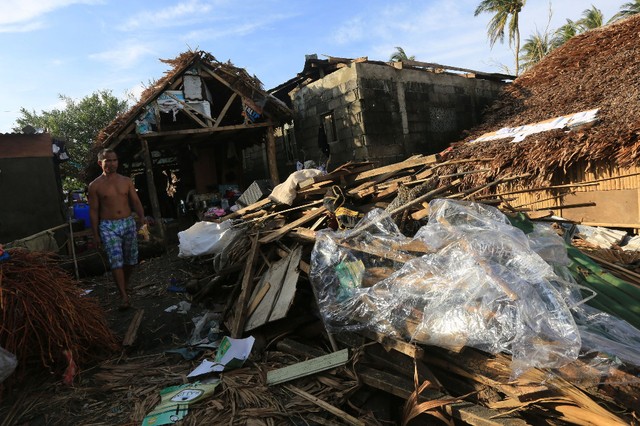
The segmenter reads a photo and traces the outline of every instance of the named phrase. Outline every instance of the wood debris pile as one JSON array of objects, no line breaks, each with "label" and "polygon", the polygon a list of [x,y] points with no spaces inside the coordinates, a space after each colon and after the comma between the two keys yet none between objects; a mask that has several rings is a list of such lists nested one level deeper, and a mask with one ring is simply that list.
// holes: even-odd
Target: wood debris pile
[{"label": "wood debris pile", "polygon": [[[289,205],[277,204],[266,197],[221,219],[230,221],[247,236],[213,278],[207,277],[203,286],[192,292],[198,301],[206,303],[204,295],[218,293],[224,287],[228,289],[224,323],[231,336],[263,335],[266,341],[277,342],[283,337],[318,322],[318,308],[309,282],[310,254],[315,242],[316,231],[327,228],[348,229],[354,223],[339,216],[353,214],[359,217],[376,208],[386,209],[405,235],[411,236],[425,223],[429,212],[428,201],[437,198],[468,200],[481,199],[511,214],[508,201],[491,195],[491,183],[465,189],[461,185],[460,174],[448,173],[455,160],[443,161],[436,156],[416,156],[399,163],[376,168],[367,163],[348,163],[327,174],[309,178],[298,183],[294,201]],[[457,353],[392,338],[382,333],[360,331],[325,335],[333,350],[346,346],[361,354],[353,366],[360,383],[393,395],[405,402],[405,419],[424,412],[456,419],[472,424],[522,424],[526,421],[541,421],[588,425],[588,418],[597,418],[612,424],[625,424],[637,414],[640,391],[637,366],[613,366],[596,368],[598,355],[593,359],[581,359],[553,372],[534,368],[513,382],[509,381],[511,358],[503,355],[492,355],[466,347]],[[367,244],[352,248],[391,262],[406,262],[403,250]],[[309,358],[325,353],[311,345],[299,352]],[[389,276],[388,271],[369,271],[372,283]],[[477,173],[482,173],[483,159],[460,161],[477,164]],[[600,407],[605,400],[612,410]],[[352,213],[339,212],[337,205]],[[419,246],[408,249],[419,254]]]}]

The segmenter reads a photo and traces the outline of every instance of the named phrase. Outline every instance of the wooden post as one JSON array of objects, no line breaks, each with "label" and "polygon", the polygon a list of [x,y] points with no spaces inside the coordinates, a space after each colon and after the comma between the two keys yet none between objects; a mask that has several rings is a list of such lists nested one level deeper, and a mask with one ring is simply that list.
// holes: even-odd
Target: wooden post
[{"label": "wooden post", "polygon": [[162,244],[166,245],[166,238],[164,224],[162,220],[158,197],[156,190],[153,173],[153,168],[152,160],[147,140],[141,138],[141,142],[145,165],[148,191],[152,209],[152,214],[156,221],[156,223],[159,227]]},{"label": "wooden post", "polygon": [[275,141],[274,130],[273,126],[269,126],[267,130],[267,157],[269,165],[270,178],[274,186],[280,183],[278,173],[277,165],[276,148]]}]

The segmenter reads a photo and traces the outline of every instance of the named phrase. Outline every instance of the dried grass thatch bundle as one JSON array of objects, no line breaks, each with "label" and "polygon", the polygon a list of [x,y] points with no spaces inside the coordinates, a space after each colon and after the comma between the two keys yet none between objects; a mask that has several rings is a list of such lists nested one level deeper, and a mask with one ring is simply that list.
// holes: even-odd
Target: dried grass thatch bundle
[{"label": "dried grass thatch bundle", "polygon": [[8,250],[11,258],[0,263],[0,346],[16,355],[19,364],[16,373],[12,376],[18,379],[25,374],[27,367],[37,361],[46,368],[53,371],[69,365],[78,364],[88,360],[95,354],[112,352],[119,347],[116,337],[109,328],[102,310],[95,300],[82,296],[82,290],[67,272],[56,266],[52,255],[39,252],[31,252],[21,249]]}]

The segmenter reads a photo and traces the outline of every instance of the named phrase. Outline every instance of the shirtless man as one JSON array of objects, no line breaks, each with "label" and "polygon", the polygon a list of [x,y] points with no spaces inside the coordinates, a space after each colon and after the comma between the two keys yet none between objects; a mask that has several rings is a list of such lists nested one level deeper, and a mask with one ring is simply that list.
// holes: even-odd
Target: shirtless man
[{"label": "shirtless man", "polygon": [[[122,301],[121,309],[126,309],[130,307],[130,301],[127,291],[133,268],[138,262],[137,226],[142,226],[145,222],[143,207],[131,179],[117,173],[118,163],[117,153],[110,149],[104,149],[98,155],[98,162],[104,172],[89,185],[88,198],[90,209],[90,217],[94,238],[99,248],[104,247],[110,263],[112,273],[120,294]],[[135,221],[131,211],[135,211],[137,216]]]}]

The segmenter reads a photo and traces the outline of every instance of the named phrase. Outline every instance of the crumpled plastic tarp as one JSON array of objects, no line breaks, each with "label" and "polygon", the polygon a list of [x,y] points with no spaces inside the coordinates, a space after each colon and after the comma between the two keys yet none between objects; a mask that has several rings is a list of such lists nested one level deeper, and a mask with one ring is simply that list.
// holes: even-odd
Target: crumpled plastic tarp
[{"label": "crumpled plastic tarp", "polygon": [[15,355],[1,347],[0,348],[0,384],[8,377],[13,373],[17,365],[17,360]]},{"label": "crumpled plastic tarp", "polygon": [[640,366],[640,331],[627,322],[623,320],[584,303],[589,297],[585,299],[584,295],[592,290],[578,286],[569,268],[570,260],[568,256],[564,241],[548,224],[535,223],[533,232],[527,234],[531,246],[547,263],[553,267],[558,279],[551,281],[563,295],[572,313],[580,332],[582,343],[582,350],[583,354],[596,353],[601,353],[590,363],[592,367],[608,370],[609,367],[614,367],[624,363]]},{"label": "crumpled plastic tarp", "polygon": [[204,221],[197,222],[189,228],[178,233],[179,243],[179,257],[190,257],[203,255],[220,253],[235,236],[239,230],[232,228],[233,224],[231,220],[226,220],[221,223],[217,223]]},{"label": "crumpled plastic tarp", "polygon": [[331,332],[368,329],[394,337],[456,350],[468,346],[492,353],[505,352],[512,354],[512,374],[515,378],[530,367],[557,368],[577,359],[581,346],[581,335],[568,303],[580,303],[567,296],[579,294],[578,286],[557,276],[553,268],[531,247],[529,238],[519,229],[511,225],[506,216],[494,207],[470,202],[438,199],[431,202],[428,224],[422,227],[412,239],[402,235],[392,219],[383,210],[372,210],[353,230],[343,231],[324,230],[317,233],[311,260],[310,276],[326,326]]}]

